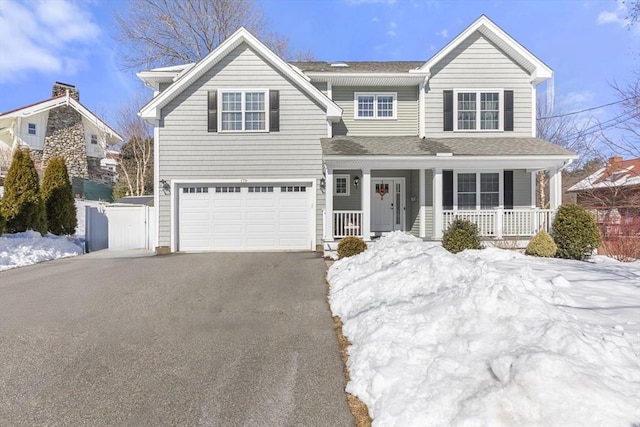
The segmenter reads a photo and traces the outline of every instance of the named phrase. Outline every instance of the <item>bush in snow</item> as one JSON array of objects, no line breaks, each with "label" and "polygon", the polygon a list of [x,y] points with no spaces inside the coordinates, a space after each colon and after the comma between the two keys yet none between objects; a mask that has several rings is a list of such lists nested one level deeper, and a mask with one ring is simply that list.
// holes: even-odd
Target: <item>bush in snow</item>
[{"label": "bush in snow", "polygon": [[39,178],[32,159],[28,151],[16,149],[4,183],[4,193],[1,207],[3,215],[6,221],[6,231],[10,233],[22,232],[29,229],[46,233],[46,216],[39,189]]},{"label": "bush in snow", "polygon": [[559,208],[552,226],[552,230],[553,238],[558,248],[556,256],[562,258],[582,260],[596,249],[600,243],[600,235],[595,220],[583,207],[573,204],[565,204]]},{"label": "bush in snow", "polygon": [[550,235],[544,230],[540,230],[532,239],[527,246],[525,252],[528,255],[539,257],[555,257],[557,250],[557,246]]},{"label": "bush in snow", "polygon": [[363,252],[367,249],[367,245],[362,239],[358,237],[350,236],[351,237],[346,237],[341,240],[338,245],[337,252],[340,258],[344,258],[356,255]]},{"label": "bush in snow", "polygon": [[482,249],[477,225],[467,220],[456,218],[450,225],[443,235],[443,247],[453,254],[457,253],[467,249]]},{"label": "bush in snow", "polygon": [[56,235],[74,235],[77,224],[76,210],[72,187],[65,162],[62,157],[54,157],[49,160],[44,176],[42,184],[42,196],[46,209],[48,231]]}]

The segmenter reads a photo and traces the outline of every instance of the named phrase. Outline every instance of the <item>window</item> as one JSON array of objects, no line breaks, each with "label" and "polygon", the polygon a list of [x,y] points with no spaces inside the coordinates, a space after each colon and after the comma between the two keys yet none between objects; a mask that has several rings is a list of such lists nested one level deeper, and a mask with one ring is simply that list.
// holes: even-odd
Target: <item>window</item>
[{"label": "window", "polygon": [[219,187],[215,187],[215,192],[218,193],[240,193],[241,189],[241,187],[237,186],[223,186]]},{"label": "window", "polygon": [[455,130],[501,130],[500,112],[502,91],[489,91],[485,92],[479,91],[459,91],[456,95],[456,100],[455,104],[457,121],[456,122],[457,126]]},{"label": "window", "polygon": [[91,144],[98,144],[98,136],[94,134],[92,134],[91,137]]},{"label": "window", "polygon": [[396,119],[396,93],[381,93],[377,94],[369,93],[355,93],[355,119]]},{"label": "window", "polygon": [[500,194],[501,184],[501,174],[497,172],[489,173],[456,173],[457,184],[455,186],[456,193],[457,209],[463,210],[492,209],[501,205]]},{"label": "window", "polygon": [[289,192],[287,193],[296,192],[306,192],[306,187],[304,186],[282,186],[281,189],[281,193],[282,193]]},{"label": "window", "polygon": [[208,187],[185,187],[181,190],[183,190],[183,193],[208,193]]},{"label": "window", "polygon": [[263,131],[267,130],[266,115],[266,95],[267,91],[242,91],[224,92],[221,92],[221,115],[222,131]]},{"label": "window", "polygon": [[350,196],[350,187],[349,183],[350,179],[350,175],[334,175],[334,181],[335,195],[340,196]]},{"label": "window", "polygon": [[260,193],[260,192],[264,193],[266,192],[273,193],[275,187],[271,186],[260,186],[262,187],[256,186],[251,186],[249,187],[248,188],[248,192],[251,193]]},{"label": "window", "polygon": [[36,135],[36,124],[34,123],[28,123],[28,134],[31,135]]}]

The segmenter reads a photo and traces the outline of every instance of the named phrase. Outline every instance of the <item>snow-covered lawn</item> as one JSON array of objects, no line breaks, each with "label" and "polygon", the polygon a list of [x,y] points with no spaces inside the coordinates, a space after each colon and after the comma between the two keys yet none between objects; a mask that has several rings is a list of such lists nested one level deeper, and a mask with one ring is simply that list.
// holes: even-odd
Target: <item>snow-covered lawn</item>
[{"label": "snow-covered lawn", "polygon": [[328,273],[331,309],[344,322],[343,332],[350,341],[348,367],[351,378],[346,390],[356,395],[367,405],[376,426],[529,426],[631,426],[640,424],[640,263],[624,264],[598,256],[593,263],[528,257],[514,252],[496,249],[469,251],[454,255],[439,247],[401,233],[394,233],[373,244],[363,254],[336,262]]},{"label": "snow-covered lawn", "polygon": [[75,236],[69,237],[60,237],[49,234],[43,237],[37,232],[29,231],[22,233],[0,235],[0,271],[33,264],[54,259],[79,255],[84,252],[85,219],[85,206],[96,206],[102,202],[76,200],[76,204],[78,223]]}]

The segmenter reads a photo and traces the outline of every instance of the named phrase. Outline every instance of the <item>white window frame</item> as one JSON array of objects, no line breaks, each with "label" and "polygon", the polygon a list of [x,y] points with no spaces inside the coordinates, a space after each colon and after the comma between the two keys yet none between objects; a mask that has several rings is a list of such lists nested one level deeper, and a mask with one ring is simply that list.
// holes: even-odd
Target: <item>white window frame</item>
[{"label": "white window frame", "polygon": [[[95,145],[97,145],[99,143],[99,139],[97,134],[90,134],[90,144]],[[93,142],[94,140],[94,136],[95,138],[95,142]]]},{"label": "white window frame", "polygon": [[[29,122],[27,125],[27,134],[30,135],[37,135],[37,124],[35,123]],[[31,126],[33,126],[33,133],[31,133]]]},{"label": "white window frame", "polygon": [[[463,211],[484,210],[504,208],[504,174],[502,170],[483,170],[479,171],[475,170],[455,170],[453,178],[453,188],[454,192],[453,203],[453,209],[456,211],[460,210]],[[476,204],[475,209],[459,209],[458,202],[458,174],[476,174],[476,183],[475,181],[476,189]],[[481,174],[493,174],[498,174],[499,192],[498,206],[494,208],[489,208],[481,209]]]},{"label": "white window frame", "polygon": [[[334,195],[339,196],[350,196],[350,174],[334,174]],[[338,179],[345,179],[346,181],[346,193],[338,193],[338,188],[337,183]]]},{"label": "white window frame", "polygon": [[[397,92],[354,92],[354,120],[397,120]],[[374,109],[373,112],[373,117],[360,117],[358,114],[358,98],[362,96],[373,96],[374,99],[373,104]],[[380,117],[378,115],[378,96],[389,96],[393,97],[393,115],[389,117],[388,116]]]},{"label": "white window frame", "polygon": [[[269,89],[259,88],[243,88],[241,89],[219,89],[217,98],[218,110],[218,131],[224,133],[269,133],[269,128],[270,104]],[[222,122],[223,112],[222,108],[223,102],[223,93],[241,93],[241,105],[242,125],[242,129],[238,130],[234,129],[230,130],[223,130],[223,120]],[[265,115],[265,128],[258,130],[253,129],[247,130],[245,129],[246,123],[246,93],[264,93],[264,101],[265,107],[264,111]]]},{"label": "white window frame", "polygon": [[[455,89],[453,96],[453,123],[455,132],[500,132],[504,130],[504,89],[489,88],[485,89]],[[476,93],[476,129],[458,129],[458,93]],[[498,129],[481,129],[481,93],[498,93],[499,98],[498,123]]]}]

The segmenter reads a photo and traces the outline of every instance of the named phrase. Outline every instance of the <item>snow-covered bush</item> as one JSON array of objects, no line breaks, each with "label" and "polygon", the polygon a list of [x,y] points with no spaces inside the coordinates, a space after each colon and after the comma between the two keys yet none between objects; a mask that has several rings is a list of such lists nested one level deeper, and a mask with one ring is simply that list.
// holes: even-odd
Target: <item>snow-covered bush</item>
[{"label": "snow-covered bush", "polygon": [[467,220],[456,218],[450,225],[443,235],[443,247],[452,253],[457,253],[467,249],[482,249],[477,225]]},{"label": "snow-covered bush", "polygon": [[565,204],[559,208],[552,226],[552,230],[553,238],[558,248],[556,256],[560,258],[582,260],[588,255],[598,248],[601,240],[599,231],[594,218],[582,207],[574,204]]},{"label": "snow-covered bush", "polygon": [[540,230],[532,239],[527,246],[525,253],[528,255],[539,257],[554,257],[557,251],[557,246],[550,235],[544,230]]},{"label": "snow-covered bush", "polygon": [[350,236],[351,237],[346,237],[341,240],[338,245],[337,252],[340,258],[344,258],[356,255],[363,252],[367,249],[367,245],[362,239],[358,237]]}]

